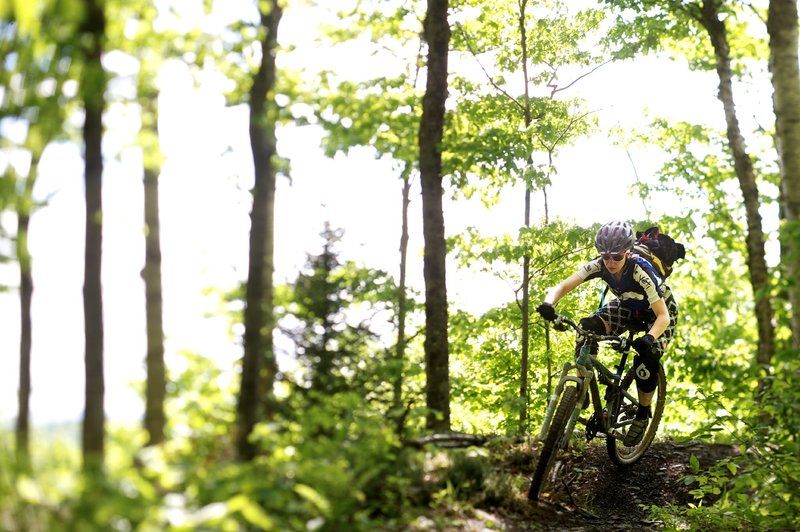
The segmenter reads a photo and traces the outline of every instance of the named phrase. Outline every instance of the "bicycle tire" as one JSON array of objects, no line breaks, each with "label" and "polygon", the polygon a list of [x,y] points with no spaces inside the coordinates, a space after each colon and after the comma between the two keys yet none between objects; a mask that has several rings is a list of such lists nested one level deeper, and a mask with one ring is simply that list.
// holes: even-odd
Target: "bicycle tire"
[{"label": "bicycle tire", "polygon": [[[614,463],[619,466],[626,466],[634,464],[643,456],[653,441],[662,417],[666,399],[666,377],[663,369],[660,365],[657,380],[656,392],[653,403],[652,417],[641,441],[636,445],[629,447],[624,446],[621,441],[611,436],[606,436],[606,445],[609,456]],[[622,389],[628,390],[634,380],[634,371],[632,367],[626,374],[620,385]],[[629,401],[623,399],[630,409],[634,408]]]},{"label": "bicycle tire", "polygon": [[535,468],[528,494],[528,500],[537,501],[547,483],[547,481],[559,448],[563,442],[567,423],[576,406],[578,392],[576,387],[571,386],[564,389],[558,406],[550,425]]}]

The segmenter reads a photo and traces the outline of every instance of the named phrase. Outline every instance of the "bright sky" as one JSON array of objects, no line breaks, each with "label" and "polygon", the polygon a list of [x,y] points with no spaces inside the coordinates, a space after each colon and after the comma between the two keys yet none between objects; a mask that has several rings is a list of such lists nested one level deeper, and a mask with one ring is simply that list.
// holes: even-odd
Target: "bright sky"
[{"label": "bright sky", "polygon": [[[229,336],[224,321],[205,316],[216,309],[217,300],[203,291],[212,286],[225,290],[246,278],[250,171],[246,109],[225,109],[222,97],[211,90],[194,90],[184,72],[177,68],[165,86],[160,103],[162,147],[167,159],[161,178],[161,201],[164,303],[168,358],[181,350],[200,352],[231,366],[242,353]],[[50,205],[34,214],[29,243],[34,260],[32,420],[37,424],[82,418],[84,386],[82,285],[83,281],[83,164],[77,146],[51,147],[45,157],[35,192],[38,199],[52,194]],[[348,158],[326,159],[319,149],[319,131],[291,128],[281,132],[278,150],[292,161],[292,182],[279,182],[276,205],[276,282],[294,279],[307,254],[321,251],[320,233],[326,220],[345,229],[342,257],[397,274],[400,221],[400,181],[386,163],[374,159],[368,150],[354,150]],[[107,415],[111,420],[137,420],[144,408],[129,383],[144,378],[145,337],[144,288],[140,273],[144,263],[142,165],[135,150],[126,149],[119,161],[107,159],[104,178],[104,261],[103,268]],[[603,127],[639,125],[645,109],[686,119],[722,117],[712,76],[686,76],[680,67],[647,59],[602,69],[585,81],[592,108],[597,110]],[[643,216],[641,201],[627,192],[635,177],[627,153],[612,146],[604,131],[558,156],[559,175],[549,194],[550,215],[573,219],[580,224]],[[0,295],[4,332],[0,339],[0,420],[14,417],[17,408],[19,304],[16,290]],[[488,233],[515,232],[524,220],[522,191],[509,191],[503,204],[490,213],[476,203],[446,205],[445,218],[448,235],[474,224]],[[514,297],[505,283],[449,269],[448,292],[459,306],[475,305],[476,310]],[[422,293],[421,202],[417,183],[411,207],[410,283]],[[107,136],[105,148],[111,153],[133,139],[135,128],[124,129],[117,137]],[[657,162],[643,156],[635,161],[640,178],[650,178]],[[287,14],[282,30],[290,34],[302,23]],[[540,195],[534,201],[534,219],[542,215]],[[15,281],[16,270],[5,268],[3,278]],[[116,125],[126,123],[123,117],[109,115]],[[234,153],[222,155],[230,145]]]}]

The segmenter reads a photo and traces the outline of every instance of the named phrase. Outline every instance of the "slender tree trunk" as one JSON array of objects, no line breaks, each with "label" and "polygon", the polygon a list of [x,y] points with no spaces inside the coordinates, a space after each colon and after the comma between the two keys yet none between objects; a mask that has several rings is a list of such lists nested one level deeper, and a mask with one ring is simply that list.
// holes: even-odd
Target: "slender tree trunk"
[{"label": "slender tree trunk", "polygon": [[237,406],[238,427],[237,446],[240,459],[250,461],[256,454],[256,446],[249,440],[254,426],[260,420],[262,407],[270,404],[272,386],[277,370],[272,346],[273,302],[274,205],[275,200],[276,174],[273,160],[276,155],[275,123],[276,117],[274,106],[268,106],[276,78],[275,56],[277,45],[277,33],[282,13],[278,0],[261,3],[262,56],[260,67],[254,78],[250,93],[250,138],[255,174],[250,234],[249,269],[246,292],[244,347],[240,393]]},{"label": "slender tree trunk", "polygon": [[104,460],[104,365],[103,342],[104,338],[101,272],[102,246],[102,181],[103,165],[101,145],[103,131],[102,120],[105,103],[106,76],[101,61],[105,36],[106,21],[101,0],[85,0],[85,18],[82,29],[81,41],[84,61],[81,94],[84,103],[85,117],[83,131],[85,154],[85,264],[83,294],[84,298],[85,342],[85,408],[82,432],[82,444],[83,464],[85,470],[100,468]]},{"label": "slender tree trunk", "polygon": [[23,192],[17,206],[18,224],[16,246],[16,253],[19,264],[20,274],[20,356],[18,402],[18,414],[16,422],[16,452],[19,463],[28,465],[30,439],[30,415],[29,406],[31,391],[31,362],[32,330],[31,307],[33,291],[33,283],[31,261],[28,245],[29,223],[33,205],[32,190],[38,171],[38,156],[35,156],[25,181]]},{"label": "slender tree trunk", "polygon": [[[528,432],[528,414],[529,392],[528,376],[529,372],[530,330],[530,264],[531,260],[530,253],[526,250],[523,257],[521,317],[520,385],[519,389],[520,405],[518,435],[522,436]],[[530,191],[526,186],[525,197],[525,227],[530,227]]]},{"label": "slender tree trunk", "polygon": [[[410,181],[406,176],[403,180],[401,217],[402,217],[401,235],[399,248],[400,254],[400,265],[397,308],[398,316],[398,334],[395,355],[395,364],[396,372],[393,384],[393,409],[401,418],[402,406],[402,391],[406,341],[405,330],[407,309],[406,288],[407,251],[409,238],[408,227],[408,210],[410,202]],[[398,427],[399,434],[403,427]]]},{"label": "slender tree trunk", "polygon": [[773,88],[773,104],[776,121],[776,139],[781,175],[782,212],[785,217],[785,224],[782,230],[782,240],[786,252],[782,255],[783,268],[788,284],[788,292],[791,308],[790,319],[793,349],[800,349],[800,73],[798,65],[798,9],[796,0],[770,0],[767,26],[770,39],[770,66]]},{"label": "slender tree trunk", "polygon": [[[523,257],[521,317],[521,339],[520,382],[519,395],[521,400],[519,419],[518,434],[521,436],[527,433],[527,426],[529,395],[528,386],[530,339],[530,268],[531,256],[529,251],[526,247]],[[532,122],[529,91],[527,34],[525,24],[527,0],[520,0],[519,23],[520,39],[524,93],[525,99],[523,107],[526,132]],[[524,208],[524,224],[526,228],[530,227],[531,199],[531,184],[525,179]],[[532,168],[533,164],[532,156],[529,156],[526,162],[527,168]]]},{"label": "slender tree trunk", "polygon": [[[19,266],[20,280],[20,355],[18,399],[18,414],[16,422],[16,449],[18,464],[24,468],[29,467],[31,421],[30,417],[32,326],[31,308],[34,289],[32,273],[32,262],[28,242],[30,222],[34,209],[33,189],[37,179],[42,153],[51,140],[63,131],[63,105],[59,100],[67,75],[59,68],[67,43],[60,43],[53,46],[52,55],[47,60],[35,61],[30,56],[33,52],[29,46],[22,46],[18,63],[28,88],[23,90],[23,106],[36,109],[37,120],[29,124],[25,146],[31,155],[30,167],[17,196],[16,210],[18,219],[16,246],[16,254]],[[43,79],[56,82],[50,97],[42,99],[36,88]],[[19,176],[14,172],[15,190],[19,190]],[[41,36],[46,41],[48,36]],[[21,115],[25,113],[18,109]]]},{"label": "slender tree trunk", "polygon": [[727,126],[727,137],[734,161],[734,167],[744,199],[747,224],[747,233],[746,242],[748,254],[747,261],[750,280],[754,295],[759,340],[755,363],[767,372],[775,352],[775,333],[773,323],[774,315],[769,283],[769,274],[765,254],[765,242],[759,210],[760,200],[752,163],[739,127],[733,96],[730,50],[725,25],[718,14],[716,2],[707,1],[702,3],[700,22],[707,31],[714,49],[717,63],[716,68],[720,82],[718,96],[723,105]]},{"label": "slender tree trunk", "polygon": [[420,167],[423,209],[424,265],[426,313],[425,355],[426,359],[426,399],[429,412],[426,422],[428,429],[440,431],[450,431],[448,317],[446,281],[446,250],[444,225],[441,145],[444,126],[445,103],[447,95],[448,55],[450,32],[447,18],[448,0],[428,0],[427,14],[424,23],[424,33],[428,45],[427,80],[419,132]]},{"label": "slender tree trunk", "polygon": [[142,127],[147,136],[154,144],[145,146],[149,153],[145,155],[144,174],[145,263],[143,273],[146,303],[146,329],[147,337],[145,406],[144,427],[148,434],[148,445],[156,445],[164,441],[166,420],[165,410],[166,386],[166,372],[164,353],[163,311],[160,230],[159,185],[160,163],[157,126],[157,94],[153,91],[147,91],[141,99],[142,111]]}]

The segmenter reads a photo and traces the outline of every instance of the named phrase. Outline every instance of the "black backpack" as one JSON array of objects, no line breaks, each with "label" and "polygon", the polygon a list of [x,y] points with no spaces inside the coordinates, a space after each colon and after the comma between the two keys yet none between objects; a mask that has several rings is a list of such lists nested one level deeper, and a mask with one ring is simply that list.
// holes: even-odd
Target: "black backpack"
[{"label": "black backpack", "polygon": [[653,265],[656,271],[660,273],[662,279],[667,278],[672,272],[674,262],[686,256],[684,245],[676,242],[672,237],[660,232],[659,226],[653,226],[642,232],[638,231],[635,233],[637,238],[633,250],[635,253],[642,257]]}]

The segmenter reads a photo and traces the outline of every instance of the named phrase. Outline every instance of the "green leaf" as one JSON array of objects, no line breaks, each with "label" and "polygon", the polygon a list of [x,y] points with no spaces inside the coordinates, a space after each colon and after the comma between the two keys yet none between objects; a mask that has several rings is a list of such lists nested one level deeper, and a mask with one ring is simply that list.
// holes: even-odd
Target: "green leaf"
[{"label": "green leaf", "polygon": [[229,500],[227,505],[231,512],[240,512],[249,523],[258,527],[262,530],[275,530],[275,525],[273,521],[264,511],[259,505],[244,495],[238,495]]},{"label": "green leaf", "polygon": [[306,500],[310,502],[325,515],[329,515],[330,511],[330,504],[327,499],[318,492],[309,486],[302,484],[300,484],[294,487],[296,493]]},{"label": "green leaf", "polygon": [[692,471],[695,472],[699,471],[700,467],[699,461],[693,453],[690,457],[689,461],[689,465]]}]

